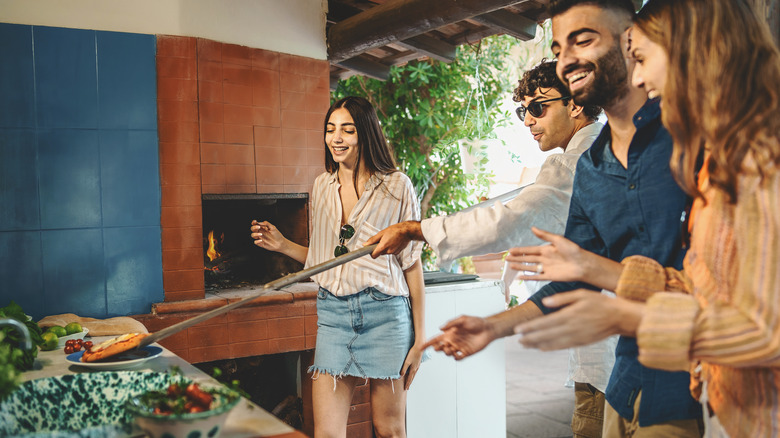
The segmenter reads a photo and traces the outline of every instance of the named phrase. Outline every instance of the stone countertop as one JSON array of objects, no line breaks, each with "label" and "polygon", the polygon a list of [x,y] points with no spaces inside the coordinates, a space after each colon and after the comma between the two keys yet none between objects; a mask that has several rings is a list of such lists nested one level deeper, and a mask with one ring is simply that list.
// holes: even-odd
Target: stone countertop
[{"label": "stone countertop", "polygon": [[[225,427],[220,436],[226,438],[271,437],[278,438],[305,438],[305,436],[260,407],[243,397],[241,402],[233,409],[227,419]],[[24,381],[56,376],[89,372],[102,372],[72,364],[66,360],[66,355],[61,348],[50,351],[40,351],[35,361],[33,369],[22,374]],[[151,344],[162,348],[163,352],[160,356],[137,364],[127,370],[142,371],[166,372],[173,366],[177,366],[185,376],[199,383],[219,384],[216,380],[164,347],[158,344]],[[113,337],[105,337],[85,338],[96,344]]]}]

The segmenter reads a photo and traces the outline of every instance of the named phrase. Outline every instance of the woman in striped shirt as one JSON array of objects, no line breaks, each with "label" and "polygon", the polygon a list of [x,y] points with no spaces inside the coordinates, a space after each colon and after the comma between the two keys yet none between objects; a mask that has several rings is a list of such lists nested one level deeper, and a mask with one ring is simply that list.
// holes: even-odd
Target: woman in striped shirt
[{"label": "woman in striped shirt", "polygon": [[[356,383],[371,379],[370,394],[373,426],[378,437],[405,437],[405,417],[406,395],[422,360],[424,339],[424,285],[420,258],[421,244],[417,241],[397,255],[360,258],[312,277],[320,287],[317,302],[318,328],[314,364],[309,370],[313,375],[313,397],[315,437],[346,437],[348,415]],[[388,226],[403,221],[420,219],[418,200],[410,179],[396,169],[392,153],[381,130],[375,110],[367,100],[359,97],[347,97],[333,104],[326,114],[324,134],[326,171],[315,180],[312,192],[312,235],[309,248],[286,239],[271,223],[252,221],[251,234],[257,246],[285,254],[309,267],[363,246],[367,239]]]},{"label": "woman in striped shirt", "polygon": [[681,186],[695,198],[685,229],[692,232],[683,271],[674,271],[644,257],[629,257],[619,264],[583,251],[560,236],[538,232],[551,246],[522,248],[506,259],[536,265],[544,279],[579,279],[617,292],[617,300],[582,290],[545,298],[545,306],[566,308],[517,327],[524,345],[545,349],[556,349],[590,342],[615,333],[638,338],[639,360],[647,366],[669,370],[691,370],[691,392],[702,402],[707,436],[756,437],[780,437],[780,115],[780,53],[765,22],[745,0],[649,0],[637,15],[629,49],[635,63],[633,85],[645,88],[650,98],[662,98],[662,120],[675,142],[671,166]]}]

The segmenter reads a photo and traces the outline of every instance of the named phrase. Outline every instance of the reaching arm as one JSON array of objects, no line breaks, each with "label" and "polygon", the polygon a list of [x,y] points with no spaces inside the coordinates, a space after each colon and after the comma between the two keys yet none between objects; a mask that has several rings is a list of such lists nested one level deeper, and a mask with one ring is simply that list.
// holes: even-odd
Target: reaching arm
[{"label": "reaching arm", "polygon": [[381,255],[392,254],[399,254],[412,240],[421,241],[425,241],[422,231],[420,221],[415,221],[411,220],[398,223],[388,227],[367,240],[364,244],[364,246],[370,245],[375,243],[379,243],[371,255],[374,259]]},{"label": "reaching arm", "polygon": [[250,227],[251,235],[255,245],[268,250],[282,253],[301,263],[305,263],[308,252],[308,247],[303,246],[286,239],[272,223],[266,221],[260,222],[253,220]]}]

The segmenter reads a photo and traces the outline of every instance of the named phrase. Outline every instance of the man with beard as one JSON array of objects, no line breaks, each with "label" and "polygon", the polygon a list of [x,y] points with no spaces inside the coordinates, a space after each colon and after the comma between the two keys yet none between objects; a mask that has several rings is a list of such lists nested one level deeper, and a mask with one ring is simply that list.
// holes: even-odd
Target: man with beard
[{"label": "man with beard", "polygon": [[[631,86],[629,82],[633,61],[627,65],[624,50],[628,43],[625,31],[630,27],[634,9],[630,0],[551,0],[548,7],[552,20],[553,39],[552,50],[558,60],[557,74],[568,85],[577,105],[594,104],[603,107],[609,121],[590,149],[584,153],[578,162],[565,236],[583,248],[616,261],[632,255],[643,255],[654,259],[665,266],[680,268],[685,252],[681,242],[680,217],[689,200],[673,179],[669,166],[672,147],[671,138],[660,122],[660,108],[657,101],[647,101],[643,90]],[[635,338],[621,337],[616,350],[616,361],[607,387],[603,421],[603,435],[607,437],[700,437],[702,433],[700,407],[688,392],[689,374],[685,372],[667,372],[643,367],[638,360],[638,349]],[[596,289],[590,285],[574,282],[553,282],[544,287],[520,306],[487,318],[463,316],[447,323],[440,334],[426,344],[459,360],[477,352],[496,339],[513,334],[517,325],[555,310],[545,306],[541,300],[547,296],[580,288]],[[592,424],[600,421],[598,407],[577,407],[575,411],[590,411]],[[527,268],[543,275],[544,267],[536,264]],[[576,404],[587,402],[588,396],[577,393]],[[511,250],[507,261],[523,255],[516,250]],[[599,436],[597,429],[577,436]],[[593,387],[580,389],[593,392]]]}]

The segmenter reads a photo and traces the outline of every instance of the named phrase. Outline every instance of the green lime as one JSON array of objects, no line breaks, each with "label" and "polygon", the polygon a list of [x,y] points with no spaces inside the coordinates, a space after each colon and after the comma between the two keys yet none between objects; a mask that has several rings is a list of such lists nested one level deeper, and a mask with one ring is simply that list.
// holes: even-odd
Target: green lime
[{"label": "green lime", "polygon": [[58,346],[58,338],[56,334],[52,332],[48,331],[42,335],[43,343],[41,346],[41,350],[55,350]]},{"label": "green lime", "polygon": [[61,337],[65,336],[69,334],[66,328],[61,326],[52,326],[47,329],[46,332],[50,332],[55,334],[57,337]]},{"label": "green lime", "polygon": [[67,335],[69,335],[82,332],[82,326],[77,322],[71,322],[65,326],[65,330],[67,333]]}]

